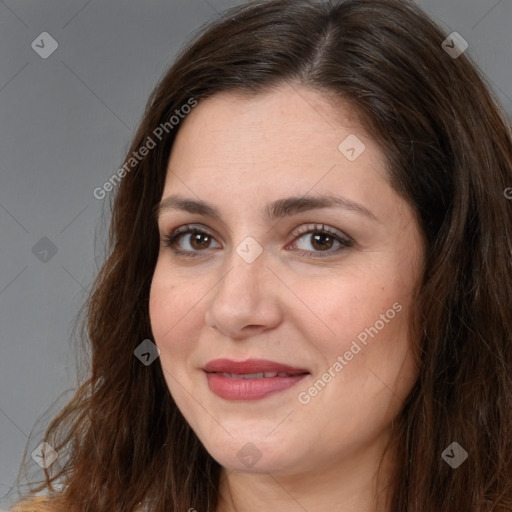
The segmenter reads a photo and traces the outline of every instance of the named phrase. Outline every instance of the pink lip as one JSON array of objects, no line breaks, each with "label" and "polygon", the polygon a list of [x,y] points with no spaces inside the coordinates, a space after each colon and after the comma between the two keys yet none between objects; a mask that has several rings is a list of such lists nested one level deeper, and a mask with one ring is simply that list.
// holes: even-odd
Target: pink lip
[{"label": "pink lip", "polygon": [[[206,373],[208,385],[211,391],[220,397],[229,400],[253,400],[260,399],[277,392],[285,390],[295,385],[309,374],[307,370],[293,367],[272,361],[257,359],[251,359],[242,362],[238,362],[227,359],[217,359],[209,362],[203,369]],[[235,379],[219,374],[223,373],[244,374],[261,372],[284,372],[291,375],[287,377],[272,377],[257,379]]]}]

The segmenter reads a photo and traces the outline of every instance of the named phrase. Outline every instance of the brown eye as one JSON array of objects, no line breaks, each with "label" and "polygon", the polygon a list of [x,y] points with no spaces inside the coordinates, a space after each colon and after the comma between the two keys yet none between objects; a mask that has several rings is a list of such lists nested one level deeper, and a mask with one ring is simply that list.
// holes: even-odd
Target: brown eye
[{"label": "brown eye", "polygon": [[315,234],[312,238],[312,246],[319,250],[329,249],[333,246],[334,240],[332,236],[325,233],[321,233],[319,234]]},{"label": "brown eye", "polygon": [[[337,253],[339,251],[353,246],[353,241],[339,232],[325,226],[316,224],[307,226],[297,231],[299,235],[295,240],[294,245],[300,250],[302,255],[308,255],[312,257],[319,256],[326,256]],[[306,240],[306,243],[300,243],[302,240]]]},{"label": "brown eye", "polygon": [[212,242],[215,240],[214,237],[202,229],[194,228],[190,226],[181,226],[175,230],[168,236],[163,236],[163,242],[166,247],[171,247],[175,253],[193,257],[195,257],[197,252],[201,252],[212,247]]},{"label": "brown eye", "polygon": [[206,248],[210,245],[211,239],[210,235],[203,233],[197,232],[192,234],[189,240],[190,246],[197,250]]}]

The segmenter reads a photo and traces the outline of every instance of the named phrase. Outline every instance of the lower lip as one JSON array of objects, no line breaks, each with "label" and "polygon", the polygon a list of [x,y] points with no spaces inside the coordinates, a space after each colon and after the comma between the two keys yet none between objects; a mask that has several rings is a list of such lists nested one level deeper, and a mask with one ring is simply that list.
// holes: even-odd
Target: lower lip
[{"label": "lower lip", "polygon": [[295,385],[309,374],[301,374],[296,376],[286,377],[272,377],[257,379],[233,379],[217,373],[206,373],[209,389],[218,396],[228,400],[257,400],[278,392],[288,389]]}]

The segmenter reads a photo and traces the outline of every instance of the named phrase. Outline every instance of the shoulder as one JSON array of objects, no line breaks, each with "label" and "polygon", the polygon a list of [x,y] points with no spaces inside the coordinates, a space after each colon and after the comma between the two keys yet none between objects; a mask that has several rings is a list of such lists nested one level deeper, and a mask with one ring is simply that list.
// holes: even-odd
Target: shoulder
[{"label": "shoulder", "polygon": [[[55,493],[50,493],[48,489],[43,489],[42,491],[23,497],[12,505],[6,510],[0,510],[0,512],[60,512],[62,505],[60,507],[56,507],[55,499],[56,499]],[[53,486],[57,491],[61,491],[65,487],[61,484],[54,484]]]}]

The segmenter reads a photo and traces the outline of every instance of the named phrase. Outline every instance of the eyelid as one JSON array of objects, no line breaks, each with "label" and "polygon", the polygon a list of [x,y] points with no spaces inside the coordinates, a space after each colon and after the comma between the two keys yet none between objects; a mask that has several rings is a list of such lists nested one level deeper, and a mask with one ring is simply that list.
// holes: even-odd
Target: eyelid
[{"label": "eyelid", "polygon": [[308,223],[297,228],[292,234],[295,238],[300,237],[300,235],[306,234],[317,231],[321,232],[325,232],[332,235],[344,240],[347,242],[354,242],[351,238],[343,232],[335,228],[333,228],[324,224],[314,223]]}]

